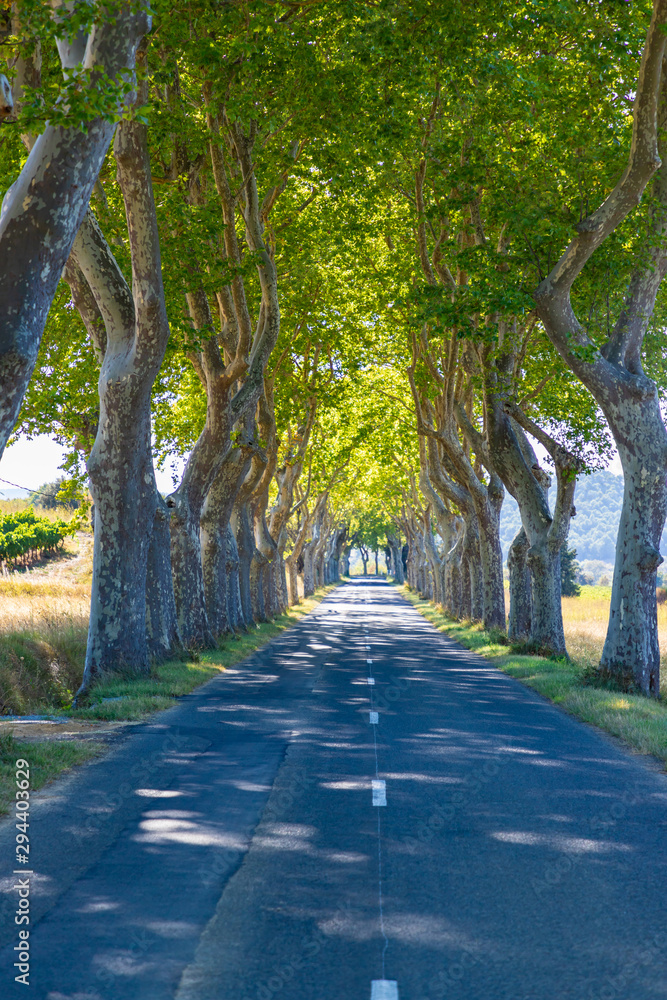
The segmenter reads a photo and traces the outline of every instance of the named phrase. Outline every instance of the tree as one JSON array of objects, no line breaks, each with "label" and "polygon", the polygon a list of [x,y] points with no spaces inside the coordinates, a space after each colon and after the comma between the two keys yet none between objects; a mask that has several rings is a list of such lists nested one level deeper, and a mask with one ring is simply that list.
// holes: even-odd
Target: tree
[{"label": "tree", "polygon": [[576,549],[572,549],[564,545],[561,550],[560,557],[561,583],[561,596],[576,597],[580,596],[580,587],[577,582],[580,567],[576,560]]},{"label": "tree", "polygon": [[[124,96],[131,92],[135,55],[141,38],[151,25],[147,12],[123,7],[113,10],[92,4],[89,17],[81,17],[85,5],[76,2],[64,16],[61,12],[47,25],[58,46],[64,84],[54,119],[34,141],[25,165],[4,198],[0,223],[0,268],[4,277],[0,309],[0,383],[3,392],[0,407],[0,455],[16,422],[21,402],[34,367],[46,318],[119,117]],[[36,46],[17,22],[17,42],[30,52]],[[28,25],[31,7],[19,8],[19,19],[24,17]],[[105,99],[100,102],[92,98],[98,89]]]},{"label": "tree", "polygon": [[[663,69],[667,34],[667,3],[655,0],[637,83],[634,104],[632,145],[625,172],[602,204],[577,226],[577,234],[536,290],[535,301],[547,333],[562,357],[596,398],[610,425],[621,459],[625,481],[624,501],[617,543],[609,624],[601,661],[601,671],[654,696],[659,696],[660,658],[657,633],[656,574],[662,559],[658,548],[667,513],[667,485],[664,472],[667,461],[667,439],[655,383],[645,374],[642,364],[642,347],[661,282],[667,270],[664,236],[667,226],[667,145],[663,136],[667,120],[667,75]],[[578,319],[571,301],[572,287],[591,256],[636,207],[652,177],[654,181],[646,241],[629,284],[625,304],[604,344],[599,348]]]},{"label": "tree", "polygon": [[79,508],[81,502],[76,499],[65,497],[61,499],[59,495],[62,487],[66,482],[65,477],[61,476],[52,483],[44,483],[36,490],[29,494],[29,501],[34,504],[43,508],[55,510],[62,507],[74,510]]}]

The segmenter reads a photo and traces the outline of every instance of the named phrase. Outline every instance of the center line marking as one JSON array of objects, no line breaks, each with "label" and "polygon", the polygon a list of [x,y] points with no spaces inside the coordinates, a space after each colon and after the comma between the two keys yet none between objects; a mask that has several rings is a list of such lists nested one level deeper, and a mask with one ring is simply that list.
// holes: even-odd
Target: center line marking
[{"label": "center line marking", "polygon": [[379,723],[379,713],[376,711],[370,711],[370,724],[371,724],[375,725]]},{"label": "center line marking", "polygon": [[397,981],[392,981],[384,980],[374,980],[371,984],[371,1000],[399,1000]]},{"label": "center line marking", "polygon": [[383,780],[372,780],[372,804],[375,806],[386,806],[387,803],[386,798],[386,782]]}]

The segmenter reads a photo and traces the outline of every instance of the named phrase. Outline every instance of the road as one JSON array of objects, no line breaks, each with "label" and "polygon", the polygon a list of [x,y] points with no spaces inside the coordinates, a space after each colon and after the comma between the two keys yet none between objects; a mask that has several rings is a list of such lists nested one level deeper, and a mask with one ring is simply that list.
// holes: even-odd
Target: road
[{"label": "road", "polygon": [[[367,579],[342,585],[291,631],[147,724],[105,757],[35,797],[32,816],[30,975],[32,995],[43,1000],[438,1000],[650,1000],[667,997],[667,777],[590,727],[581,724],[440,634],[386,583]],[[0,996],[24,996],[24,986],[13,982],[17,936],[12,827],[0,827],[3,865]]]}]

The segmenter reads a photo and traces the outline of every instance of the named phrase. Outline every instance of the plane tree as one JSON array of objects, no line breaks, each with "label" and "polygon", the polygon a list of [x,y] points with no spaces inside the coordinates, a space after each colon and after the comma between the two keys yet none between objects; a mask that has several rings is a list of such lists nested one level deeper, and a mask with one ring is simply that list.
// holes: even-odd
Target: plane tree
[{"label": "plane tree", "polygon": [[[29,155],[5,192],[0,219],[0,261],[4,278],[0,312],[0,383],[3,391],[0,406],[0,454],[3,450],[17,420],[20,404],[33,371],[48,312],[118,121],[132,95],[135,57],[141,39],[151,25],[147,8],[119,5],[73,3],[56,12],[36,2],[17,3],[12,19],[4,22],[4,47],[14,51],[16,102],[20,114],[15,136],[22,135],[30,147]],[[38,62],[56,58],[60,63],[60,81],[44,92],[34,74]],[[2,99],[5,117],[14,104],[5,82]]]}]

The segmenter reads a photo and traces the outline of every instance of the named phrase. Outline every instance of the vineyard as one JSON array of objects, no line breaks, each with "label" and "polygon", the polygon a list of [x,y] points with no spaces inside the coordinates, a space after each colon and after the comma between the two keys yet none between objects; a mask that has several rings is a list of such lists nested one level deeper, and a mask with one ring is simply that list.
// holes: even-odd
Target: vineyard
[{"label": "vineyard", "polygon": [[74,527],[65,521],[37,517],[33,508],[0,516],[0,561],[5,567],[10,563],[15,570],[19,564],[25,565],[45,553],[54,553],[65,537],[74,533]]}]

